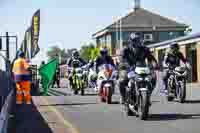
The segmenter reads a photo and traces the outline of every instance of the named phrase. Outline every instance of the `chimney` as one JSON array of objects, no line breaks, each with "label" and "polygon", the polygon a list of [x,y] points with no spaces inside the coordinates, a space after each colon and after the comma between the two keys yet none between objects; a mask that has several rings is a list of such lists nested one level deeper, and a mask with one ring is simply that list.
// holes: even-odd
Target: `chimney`
[{"label": "chimney", "polygon": [[141,3],[141,1],[139,0],[134,0],[135,2],[135,6],[134,7],[135,11],[138,9],[140,9]]}]

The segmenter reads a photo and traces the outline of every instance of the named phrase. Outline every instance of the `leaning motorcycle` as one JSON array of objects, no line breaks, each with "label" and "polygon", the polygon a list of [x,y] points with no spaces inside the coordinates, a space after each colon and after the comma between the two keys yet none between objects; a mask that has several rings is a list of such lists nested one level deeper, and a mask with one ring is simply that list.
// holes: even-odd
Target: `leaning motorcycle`
[{"label": "leaning motorcycle", "polygon": [[125,104],[126,110],[126,112],[129,117],[129,115],[133,115],[140,116],[138,117],[142,120],[146,120],[148,117],[149,109],[150,105],[150,101],[151,93],[153,90],[152,79],[153,81],[152,74],[150,68],[145,66],[146,67],[136,67],[135,70],[133,70],[129,71],[128,76],[129,80],[127,90],[127,95],[126,93],[127,99]]},{"label": "leaning motorcycle", "polygon": [[180,103],[183,103],[185,101],[186,97],[186,84],[187,70],[191,67],[188,65],[182,65],[177,67],[176,67],[173,69],[169,69],[170,76],[169,76],[167,84],[168,92],[167,96],[166,96],[168,101],[172,101],[176,98]]},{"label": "leaning motorcycle", "polygon": [[107,102],[109,104],[113,103],[112,102],[112,95],[114,94],[115,84],[116,79],[117,75],[116,77],[116,72],[113,66],[109,64],[105,64],[99,67],[99,71],[97,81],[98,86],[100,86],[100,97],[102,102]]}]

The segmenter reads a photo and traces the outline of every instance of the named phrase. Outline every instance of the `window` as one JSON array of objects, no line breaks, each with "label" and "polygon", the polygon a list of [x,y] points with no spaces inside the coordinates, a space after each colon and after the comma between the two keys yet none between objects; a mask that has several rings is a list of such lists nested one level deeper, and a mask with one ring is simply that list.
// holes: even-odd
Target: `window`
[{"label": "window", "polygon": [[163,41],[173,39],[184,35],[183,32],[159,32],[159,41]]},{"label": "window", "polygon": [[153,35],[151,34],[144,34],[144,40],[147,41],[153,41]]}]

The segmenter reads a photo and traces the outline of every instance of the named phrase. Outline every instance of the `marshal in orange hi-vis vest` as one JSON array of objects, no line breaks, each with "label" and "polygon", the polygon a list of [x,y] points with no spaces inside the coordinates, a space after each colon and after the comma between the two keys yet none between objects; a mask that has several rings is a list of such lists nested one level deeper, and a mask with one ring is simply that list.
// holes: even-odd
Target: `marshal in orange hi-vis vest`
[{"label": "marshal in orange hi-vis vest", "polygon": [[26,101],[26,104],[31,104],[31,97],[30,93],[31,85],[31,77],[30,73],[28,69],[30,67],[27,61],[23,58],[19,58],[14,62],[13,71],[14,75],[14,79],[16,83],[16,101],[17,99],[16,103],[18,104],[22,104],[23,102],[23,95],[24,93],[24,97]]},{"label": "marshal in orange hi-vis vest", "polygon": [[25,59],[21,58],[18,58],[14,63],[13,69],[14,77],[15,82],[25,81],[29,81],[31,80],[31,76],[29,71],[28,68],[30,67],[28,63]]}]

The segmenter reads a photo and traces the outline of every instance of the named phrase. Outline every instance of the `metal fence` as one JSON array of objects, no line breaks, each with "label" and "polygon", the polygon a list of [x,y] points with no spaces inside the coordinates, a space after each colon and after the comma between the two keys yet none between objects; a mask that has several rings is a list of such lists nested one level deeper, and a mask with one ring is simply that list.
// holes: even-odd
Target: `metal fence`
[{"label": "metal fence", "polygon": [[7,133],[8,125],[9,118],[12,110],[11,109],[16,105],[13,102],[15,98],[15,85],[12,79],[11,70],[11,63],[1,54],[0,53],[0,58],[1,58],[5,61],[3,62],[6,67],[6,71],[0,70],[0,86],[1,84],[0,91],[0,110],[1,108],[0,117],[0,133]]}]

